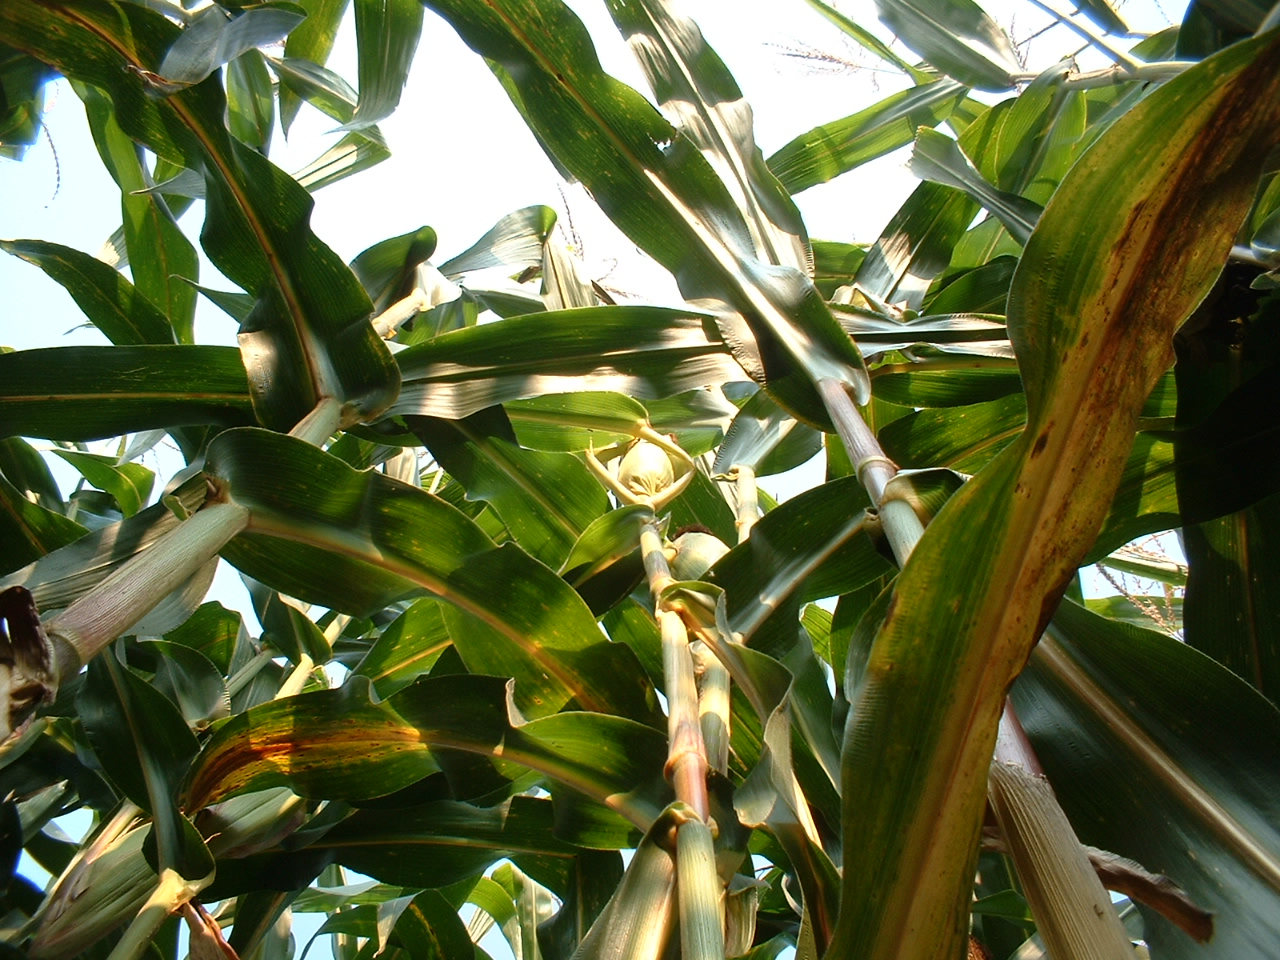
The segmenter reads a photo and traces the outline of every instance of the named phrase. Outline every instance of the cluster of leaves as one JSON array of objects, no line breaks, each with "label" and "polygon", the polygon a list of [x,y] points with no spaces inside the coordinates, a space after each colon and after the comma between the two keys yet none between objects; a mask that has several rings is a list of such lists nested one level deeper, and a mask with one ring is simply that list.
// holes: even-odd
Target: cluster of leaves
[{"label": "cluster of leaves", "polygon": [[[859,24],[813,0],[834,25],[911,81],[908,88],[762,157],[737,84],[694,26],[664,0],[608,0],[662,107],[602,72],[586,29],[560,0],[427,0],[489,64],[549,156],[678,281],[687,309],[611,303],[583,274],[544,206],[512,212],[463,253],[437,265],[431,228],[380,242],[346,264],[311,231],[309,193],[388,155],[375,124],[395,109],[424,23],[418,0],[354,0],[360,93],[326,68],[345,0],[211,4],[194,13],[163,3],[37,0],[0,5],[0,140],[11,155],[37,135],[43,82],[56,72],[72,81],[122,201],[114,264],[41,239],[0,241],[62,285],[110,344],[0,354],[0,587],[28,592],[54,636],[60,612],[147,593],[133,581],[149,551],[190,539],[190,521],[234,504],[245,518],[97,649],[0,754],[5,935],[34,958],[174,956],[184,917],[193,948],[289,957],[291,912],[321,912],[342,957],[475,957],[487,916],[522,958],[641,954],[625,911],[647,901],[619,851],[650,865],[670,815],[662,651],[636,538],[649,508],[611,503],[583,454],[656,428],[697,459],[692,484],[668,507],[670,529],[700,526],[733,545],[739,492],[724,477],[782,472],[827,450],[827,482],[765,512],[747,538],[681,591],[732,675],[727,763],[710,778],[729,955],[937,956],[959,949],[965,935],[994,957],[1034,955],[1036,928],[1009,859],[977,845],[996,719],[1010,696],[1080,838],[1172,877],[1216,922],[1205,946],[1144,905],[1139,932],[1156,958],[1266,957],[1280,937],[1280,577],[1277,560],[1280,182],[1270,161],[1280,123],[1280,58],[1261,6],[1195,0],[1182,26],[1145,39],[1092,75],[1065,63],[1025,76],[1002,29],[970,0],[877,0],[881,18],[923,61],[908,62]],[[871,245],[810,240],[790,196],[910,143],[919,186]],[[850,390],[928,530],[900,576],[887,558],[821,389]],[[1184,643],[1083,605],[1076,568],[1100,560],[1182,586]],[[341,141],[295,177],[267,159],[276,120],[285,130],[306,103],[345,125]],[[219,554],[246,575],[262,636],[206,594]],[[203,294],[240,322],[239,348],[193,343],[194,304]],[[1186,572],[1117,551],[1136,538],[1177,528],[1184,534]],[[175,219],[203,198],[202,249],[238,292],[201,286],[195,250]],[[154,476],[137,458],[168,436],[187,462],[153,501]],[[26,437],[45,440],[85,481],[67,498]],[[53,821],[80,808],[94,817],[84,842],[69,841]],[[56,878],[43,892],[15,870],[23,851]],[[1103,0],[1082,12],[1117,37],[1127,28]],[[7,606],[5,650],[32,626]],[[126,436],[116,457],[86,452],[86,441]]]}]

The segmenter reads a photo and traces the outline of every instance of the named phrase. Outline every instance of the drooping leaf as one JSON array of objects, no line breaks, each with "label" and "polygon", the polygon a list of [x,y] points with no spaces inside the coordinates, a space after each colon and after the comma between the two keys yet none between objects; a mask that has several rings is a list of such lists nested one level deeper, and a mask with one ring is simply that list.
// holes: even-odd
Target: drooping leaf
[{"label": "drooping leaf", "polygon": [[631,46],[662,110],[680,131],[695,144],[730,193],[749,230],[757,257],[762,261],[807,271],[811,260],[807,234],[794,202],[766,165],[754,138],[752,111],[731,74],[693,21],[681,15],[677,5],[665,0],[643,0],[633,2],[610,2],[611,14]]},{"label": "drooping leaf", "polygon": [[578,453],[591,447],[603,448],[635,436],[649,418],[644,405],[624,394],[599,391],[550,394],[505,403],[504,407],[521,444],[532,449]]},{"label": "drooping leaf", "polygon": [[280,40],[304,19],[307,12],[291,3],[266,2],[234,15],[217,5],[203,8],[194,17],[178,39],[169,47],[158,69],[159,77],[170,85],[187,86],[199,83],[224,64],[234,60],[247,51]]},{"label": "drooping leaf", "polygon": [[[844,754],[845,868],[841,916],[832,951],[901,958],[936,954],[937,942],[912,946],[906,930],[927,929],[946,936],[956,950],[967,927],[974,851],[985,795],[986,772],[1006,688],[1092,541],[1129,453],[1137,417],[1153,385],[1169,366],[1171,334],[1210,287],[1249,205],[1260,164],[1274,143],[1276,116],[1257,101],[1259,88],[1280,89],[1276,48],[1265,40],[1243,45],[1190,69],[1146,98],[1113,125],[1070,170],[1026,247],[1009,297],[1009,325],[1026,387],[1029,420],[1026,432],[954,496],[931,524],[897,580],[894,602],[875,640],[860,688],[852,691]],[[1171,239],[1170,229],[1194,229],[1200,239],[1194,253]],[[1158,130],[1166,146],[1154,163],[1148,146]]]},{"label": "drooping leaf", "polygon": [[183,790],[190,809],[198,809],[216,800],[282,784],[305,796],[358,799],[384,796],[415,782],[436,769],[430,747],[450,747],[524,765],[597,798],[642,825],[656,817],[666,787],[660,778],[666,750],[663,736],[651,727],[600,714],[568,713],[522,724],[509,713],[510,680],[466,675],[420,679],[379,704],[370,701],[368,680],[357,678],[337,689],[304,694],[264,704],[231,718],[203,747]]},{"label": "drooping leaf", "polygon": [[379,696],[384,699],[413,681],[418,676],[427,674],[440,655],[452,642],[436,600],[424,599],[416,602],[387,626],[353,672],[369,678]]},{"label": "drooping leaf", "polygon": [[918,132],[909,166],[913,173],[922,179],[958,188],[980,203],[998,219],[1020,244],[1026,243],[1042,211],[1038,205],[1016,194],[1001,191],[984,178],[974,167],[954,140],[934,130],[924,128]]},{"label": "drooping leaf", "polygon": [[[350,0],[299,0],[298,4],[307,14],[306,19],[289,33],[285,46],[285,57],[305,60],[322,66],[326,62],[334,44],[339,26]],[[279,94],[281,127],[286,136],[301,105],[301,98],[291,90],[287,84],[282,84]]]},{"label": "drooping leaf", "polygon": [[286,56],[282,58],[270,57],[267,62],[280,79],[282,94],[292,91],[295,103],[300,98],[305,100],[330,117],[344,123],[349,122],[354,114],[358,100],[358,94],[342,77],[318,63],[311,60],[290,55],[286,46]]},{"label": "drooping leaf", "polygon": [[351,266],[378,311],[384,310],[392,303],[408,294],[412,288],[417,266],[430,258],[436,247],[437,235],[431,227],[425,225],[417,230],[381,241],[365,249],[353,259]]},{"label": "drooping leaf", "polygon": [[533,132],[558,161],[577,176],[624,232],[675,275],[687,299],[714,299],[726,305],[716,316],[739,363],[800,415],[822,424],[827,419],[813,383],[829,376],[866,394],[865,370],[855,348],[841,333],[806,275],[793,267],[759,260],[750,232],[728,189],[693,145],[675,131],[640,95],[602,72],[582,23],[558,0],[506,0],[483,8],[452,0],[432,4],[474,48],[498,64]]},{"label": "drooping leaf", "polygon": [[275,121],[275,98],[271,77],[261,53],[255,49],[249,49],[228,64],[226,85],[227,89],[229,128],[232,136],[265,154],[269,148]]},{"label": "drooping leaf", "polygon": [[167,318],[134,288],[127,278],[96,258],[66,246],[38,240],[0,241],[0,248],[37,266],[65,288],[90,321],[113,343],[118,345],[169,344],[174,343],[174,331]]},{"label": "drooping leaf", "polygon": [[793,419],[774,403],[763,390],[751,397],[738,413],[718,450],[712,470],[716,473],[724,473],[737,466],[748,466],[760,475],[783,472],[810,460],[821,448],[820,435],[810,427]]},{"label": "drooping leaf", "polygon": [[381,163],[391,155],[378,129],[372,126],[348,133],[313,161],[294,173],[294,177],[301,186],[312,192]]},{"label": "drooping leaf", "polygon": [[155,477],[152,471],[137,463],[116,464],[114,457],[57,449],[53,452],[72,465],[88,482],[113,496],[125,517],[133,516],[148,502]]},{"label": "drooping leaf", "polygon": [[[191,842],[176,804],[179,785],[198,749],[197,741],[173,703],[118,662],[111,651],[90,661],[87,678],[77,697],[77,710],[98,758],[129,799],[153,815],[160,869],[174,868],[194,879],[204,876],[209,870],[209,853]],[[191,872],[203,867],[204,873]]]},{"label": "drooping leaf", "polygon": [[868,252],[856,275],[856,282],[871,294],[888,303],[904,301],[909,308],[918,309],[931,281],[947,267],[954,247],[977,212],[978,205],[961,191],[938,184],[925,183],[916,189],[885,228],[877,242]]},{"label": "drooping leaf", "polygon": [[748,643],[767,653],[781,654],[794,642],[796,621],[801,604],[810,600],[845,593],[880,575],[889,568],[864,532],[862,510],[869,502],[857,478],[846,478],[821,485],[790,500],[764,516],[752,529],[751,537],[715,564],[707,577],[726,591],[730,626]]},{"label": "drooping leaf", "polygon": [[1014,77],[1020,69],[1008,36],[984,10],[971,0],[875,0],[879,17],[906,45],[940,70],[967,86],[985,90],[1008,90],[1014,85]]},{"label": "drooping leaf", "polygon": [[541,263],[543,247],[556,223],[556,212],[548,206],[536,205],[520,209],[504,216],[472,246],[439,266],[440,272],[447,277],[456,279],[468,273],[500,267],[512,274]]},{"label": "drooping leaf", "polygon": [[391,114],[399,103],[421,32],[424,12],[421,4],[413,0],[354,0],[360,98],[349,126],[355,130],[378,122]]},{"label": "drooping leaf", "polygon": [[30,500],[47,509],[64,513],[65,507],[61,491],[41,453],[30,444],[20,438],[12,437],[0,441],[0,473]]}]

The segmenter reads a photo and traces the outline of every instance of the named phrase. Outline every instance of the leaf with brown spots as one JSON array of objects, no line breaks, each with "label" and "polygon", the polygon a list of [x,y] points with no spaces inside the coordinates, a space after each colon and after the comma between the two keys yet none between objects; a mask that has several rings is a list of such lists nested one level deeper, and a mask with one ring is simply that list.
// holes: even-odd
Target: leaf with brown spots
[{"label": "leaf with brown spots", "polygon": [[1125,465],[1145,398],[1172,358],[1171,337],[1220,273],[1238,226],[1249,209],[1263,161],[1280,136],[1280,39],[1263,38],[1238,45],[1193,67],[1148,96],[1111,127],[1068,173],[1029,241],[1010,288],[1008,322],[1028,397],[1028,429],[951,499],[930,527],[897,581],[897,602],[877,635],[860,686],[848,691],[851,703],[843,756],[845,885],[832,954],[884,960],[961,954],[989,761],[1004,693],[1022,666],[1069,578],[1095,539]]}]

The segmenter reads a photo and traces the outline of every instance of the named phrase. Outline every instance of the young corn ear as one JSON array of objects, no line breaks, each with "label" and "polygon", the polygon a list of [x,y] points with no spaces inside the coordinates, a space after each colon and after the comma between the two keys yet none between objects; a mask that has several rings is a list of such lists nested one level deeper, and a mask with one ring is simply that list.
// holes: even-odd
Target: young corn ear
[{"label": "young corn ear", "polygon": [[677,580],[700,580],[710,568],[729,551],[728,547],[713,534],[691,531],[676,538],[671,544],[672,552],[668,560],[672,574]]},{"label": "young corn ear", "polygon": [[668,453],[654,443],[642,439],[636,441],[623,456],[618,469],[618,481],[625,488],[637,496],[650,498],[658,496],[674,483],[674,467]]}]

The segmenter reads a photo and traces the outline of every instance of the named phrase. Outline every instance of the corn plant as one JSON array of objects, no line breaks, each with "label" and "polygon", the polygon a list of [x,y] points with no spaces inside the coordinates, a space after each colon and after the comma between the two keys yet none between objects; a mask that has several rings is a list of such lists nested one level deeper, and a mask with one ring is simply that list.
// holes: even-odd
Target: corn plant
[{"label": "corn plant", "polygon": [[[1179,27],[1138,39],[1106,0],[1054,12],[1111,65],[1024,72],[1002,27],[971,0],[875,0],[881,28],[811,0],[840,35],[904,78],[901,89],[764,157],[733,75],[674,0],[605,0],[650,85],[649,97],[603,72],[591,36],[562,0],[356,0],[359,93],[326,65],[347,0],[180,5],[164,0],[13,0],[0,4],[0,142],[10,158],[38,136],[44,83],[65,76],[83,102],[103,163],[121,189],[122,227],[99,256],[33,238],[0,244],[61,284],[109,344],[0,353],[0,641],[8,698],[0,729],[4,952],[40,960],[301,956],[291,918],[317,912],[341,960],[473,958],[494,926],[521,960],[855,958],[1268,958],[1280,942],[1280,577],[1276,394],[1280,361],[1280,44],[1268,4],[1194,0]],[[312,191],[388,156],[376,124],[396,109],[428,8],[484,59],[540,144],[633,242],[675,277],[684,304],[619,303],[586,277],[546,206],[513,211],[457,256],[440,260],[431,227],[381,241],[346,264],[311,228]],[[792,196],[905,146],[920,183],[872,244],[811,240]],[[344,126],[340,143],[296,177],[268,159],[271,130],[314,107]],[[1095,563],[1167,584],[1165,621],[1140,604],[1084,599],[1080,570]],[[206,594],[220,560],[244,575],[262,633]],[[825,482],[777,504],[757,484],[824,451]],[[195,343],[192,317],[202,295],[239,322],[238,347]],[[167,437],[186,463],[159,490],[136,454]],[[196,250],[176,222],[203,198],[199,243],[232,292],[200,280]],[[1179,530],[1186,564],[1142,551],[1144,537]],[[69,495],[49,473],[48,457],[64,459],[85,481]],[[92,827],[76,842],[54,821],[81,809]],[[42,891],[16,867],[23,852],[53,878]],[[89,451],[86,442],[121,437],[118,457]]]}]

